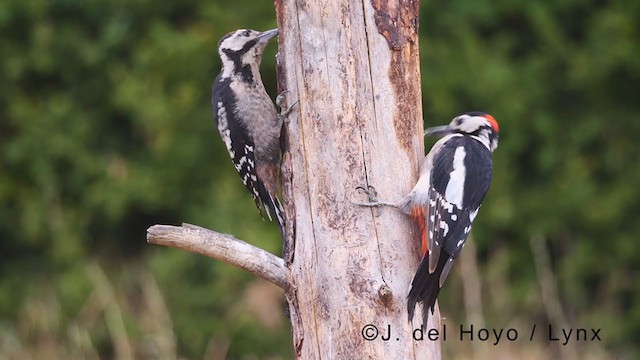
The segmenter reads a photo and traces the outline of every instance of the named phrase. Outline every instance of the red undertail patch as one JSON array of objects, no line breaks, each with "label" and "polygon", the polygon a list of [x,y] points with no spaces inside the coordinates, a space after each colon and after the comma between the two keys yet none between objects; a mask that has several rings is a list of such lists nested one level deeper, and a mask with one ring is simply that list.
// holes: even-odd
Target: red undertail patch
[{"label": "red undertail patch", "polygon": [[426,233],[425,208],[418,206],[412,206],[412,216],[418,225],[421,235],[422,255],[427,254],[428,249],[428,245]]}]

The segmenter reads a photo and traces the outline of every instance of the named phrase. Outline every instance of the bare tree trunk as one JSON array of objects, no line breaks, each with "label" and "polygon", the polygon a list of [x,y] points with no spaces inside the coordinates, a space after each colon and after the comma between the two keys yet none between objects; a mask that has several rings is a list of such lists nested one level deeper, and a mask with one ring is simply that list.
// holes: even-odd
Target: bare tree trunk
[{"label": "bare tree trunk", "polygon": [[148,229],[147,241],[200,253],[240,267],[285,289],[292,327],[295,354],[297,359],[439,359],[442,335],[438,308],[423,333],[419,331],[422,314],[418,308],[412,325],[407,320],[407,297],[411,281],[419,261],[421,235],[409,218],[395,209],[373,209],[354,206],[350,200],[360,201],[356,187],[374,187],[381,199],[396,201],[410,191],[417,179],[419,163],[424,153],[417,26],[419,3],[413,0],[365,0],[358,2],[339,0],[275,0],[279,25],[279,88],[285,90],[289,104],[298,103],[285,124],[283,170],[286,239],[282,259],[233,237],[186,224],[181,227],[155,226]]},{"label": "bare tree trunk", "polygon": [[[284,164],[285,198],[288,244],[285,259],[290,270],[291,291],[287,294],[293,329],[296,357],[305,359],[397,358],[440,358],[440,341],[413,340],[413,330],[421,325],[407,323],[406,299],[410,283],[419,260],[419,233],[409,219],[394,209],[372,210],[351,205],[357,186],[374,186],[381,199],[397,200],[411,189],[417,178],[419,161],[424,155],[417,26],[419,5],[417,1],[364,1],[323,0],[317,1],[275,0],[280,29],[279,46],[280,87],[287,90],[288,103],[299,101],[287,124],[287,151]],[[439,312],[428,327],[439,329]],[[368,324],[376,326],[380,335],[373,341],[366,340],[376,331]]]}]

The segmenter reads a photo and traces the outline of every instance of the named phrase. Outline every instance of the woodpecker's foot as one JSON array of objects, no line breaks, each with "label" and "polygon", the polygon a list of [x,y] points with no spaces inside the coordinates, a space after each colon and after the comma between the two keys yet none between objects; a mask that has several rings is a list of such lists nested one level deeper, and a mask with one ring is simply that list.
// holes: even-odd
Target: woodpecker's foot
[{"label": "woodpecker's foot", "polygon": [[277,106],[280,108],[280,117],[283,119],[287,119],[288,116],[296,105],[297,105],[299,101],[297,101],[293,104],[287,108],[286,94],[290,92],[289,90],[284,90],[277,96],[275,101]]},{"label": "woodpecker's foot", "polygon": [[289,90],[285,90],[278,94],[275,100],[276,105],[280,108],[282,109],[283,108],[286,106],[286,94],[290,92]]},{"label": "woodpecker's foot", "polygon": [[369,202],[365,203],[361,202],[357,202],[351,201],[353,205],[369,207],[376,207],[385,206],[398,207],[395,203],[386,202],[384,201],[380,201],[377,197],[377,192],[373,186],[367,186],[367,188],[360,186],[356,187],[356,191],[363,192],[367,195]]},{"label": "woodpecker's foot", "polygon": [[367,203],[351,202],[355,205],[373,207],[380,206],[379,202],[377,198],[377,193],[376,189],[372,186],[368,185],[366,188],[362,186],[358,186],[355,190],[358,192],[364,192],[367,196],[369,202]]}]

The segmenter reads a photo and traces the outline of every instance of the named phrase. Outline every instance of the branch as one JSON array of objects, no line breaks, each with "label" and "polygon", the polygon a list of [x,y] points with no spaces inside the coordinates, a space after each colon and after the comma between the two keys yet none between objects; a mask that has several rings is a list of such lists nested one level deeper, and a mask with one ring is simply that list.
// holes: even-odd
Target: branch
[{"label": "branch", "polygon": [[147,242],[154,244],[177,248],[204,255],[243,269],[266,280],[271,282],[285,290],[289,289],[288,271],[282,258],[276,256],[266,251],[227,234],[220,233],[190,224],[183,224],[182,226],[158,225],[151,226],[147,231]]}]

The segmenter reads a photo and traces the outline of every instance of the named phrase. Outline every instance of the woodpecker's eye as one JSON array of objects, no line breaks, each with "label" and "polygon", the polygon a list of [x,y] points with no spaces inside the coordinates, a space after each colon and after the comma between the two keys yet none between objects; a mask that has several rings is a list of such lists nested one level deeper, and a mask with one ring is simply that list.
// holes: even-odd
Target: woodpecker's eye
[{"label": "woodpecker's eye", "polygon": [[241,35],[245,37],[248,37],[250,34],[249,30],[244,30]]},{"label": "woodpecker's eye", "polygon": [[464,119],[462,118],[458,118],[456,122],[457,125],[461,125],[464,121]]}]

